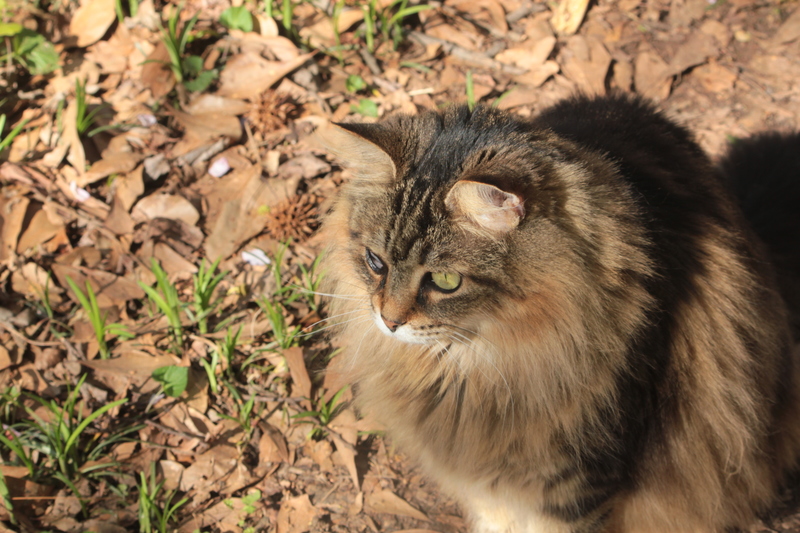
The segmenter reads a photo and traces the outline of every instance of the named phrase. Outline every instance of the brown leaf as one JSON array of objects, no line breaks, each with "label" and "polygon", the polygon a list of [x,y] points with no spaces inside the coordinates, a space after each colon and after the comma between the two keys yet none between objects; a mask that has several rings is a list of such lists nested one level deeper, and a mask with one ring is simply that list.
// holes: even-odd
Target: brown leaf
[{"label": "brown leaf", "polygon": [[141,154],[130,152],[114,152],[106,155],[101,159],[93,164],[76,182],[79,187],[84,187],[108,176],[112,174],[124,174],[132,171],[143,158]]},{"label": "brown leaf", "polygon": [[44,210],[40,208],[33,216],[27,228],[22,234],[19,239],[17,247],[17,253],[21,254],[28,250],[46,242],[51,239],[64,227],[62,223],[54,223]]},{"label": "brown leaf", "polygon": [[85,47],[100,40],[114,21],[116,17],[115,12],[115,0],[86,0],[76,11],[70,23],[69,33],[77,38],[77,46],[81,47]]},{"label": "brown leaf", "polygon": [[710,57],[715,56],[718,52],[716,42],[713,36],[700,32],[692,32],[688,39],[678,48],[670,63],[667,71],[667,75],[677,75],[692,67],[702,64]]},{"label": "brown leaf", "polygon": [[262,169],[260,165],[253,165],[239,171],[230,173],[218,182],[219,196],[228,197],[233,192],[237,192],[236,197],[226,201],[218,209],[216,218],[210,216],[206,223],[213,223],[204,244],[207,256],[211,258],[228,257],[248,240],[262,231],[268,209],[295,194],[301,176],[288,179],[274,178],[262,179]]},{"label": "brown leaf", "polygon": [[324,472],[329,472],[333,471],[334,467],[331,457],[333,450],[330,443],[326,440],[317,441],[312,439],[307,441],[304,446],[305,453],[311,458],[320,466],[320,470]]},{"label": "brown leaf", "polygon": [[[101,308],[121,305],[129,300],[140,299],[145,296],[144,291],[134,282],[126,278],[118,276],[106,271],[71,267],[66,265],[55,263],[52,267],[61,287],[69,287],[65,278],[70,277],[85,292],[85,280],[88,279],[96,295],[98,304]],[[77,301],[70,291],[70,297]]]},{"label": "brown leaf", "polygon": [[556,32],[563,35],[571,35],[577,32],[588,8],[589,0],[563,0],[557,3],[556,9],[551,20],[551,25]]},{"label": "brown leaf", "polygon": [[142,69],[141,80],[144,85],[150,89],[153,98],[157,100],[170,93],[176,83],[174,75],[170,67],[170,56],[166,47],[162,41],[159,41],[155,48],[148,56]]},{"label": "brown leaf", "polygon": [[154,248],[153,257],[158,259],[162,267],[171,278],[177,275],[185,277],[198,271],[196,266],[187,260],[166,244],[161,242],[156,242]]},{"label": "brown leaf", "polygon": [[208,490],[217,490],[214,486],[234,472],[240,455],[233,446],[223,445],[218,445],[198,456],[193,464],[186,468],[181,478],[180,489],[186,491],[201,484]]},{"label": "brown leaf", "polygon": [[73,180],[66,179],[67,182],[72,181],[77,181],[85,173],[86,165],[86,156],[84,148],[77,130],[77,100],[71,100],[66,109],[63,115],[63,122],[62,126],[63,130],[62,137],[60,143],[68,146],[67,161],[70,163],[77,174]]},{"label": "brown leaf", "polygon": [[784,44],[796,40],[800,35],[800,7],[796,7],[793,13],[785,20],[772,39],[773,44]]},{"label": "brown leaf", "polygon": [[144,220],[160,218],[175,220],[180,220],[190,225],[195,225],[200,217],[198,211],[188,200],[181,196],[162,193],[156,193],[141,199],[134,207],[132,213],[134,219]]},{"label": "brown leaf", "polygon": [[28,199],[20,193],[19,189],[9,187],[3,189],[3,193],[0,197],[0,261],[4,262],[14,257],[17,244],[29,203]]},{"label": "brown leaf", "polygon": [[316,509],[311,503],[308,494],[304,494],[299,496],[287,498],[283,501],[277,518],[277,533],[303,533],[310,530],[312,524],[316,516]]},{"label": "brown leaf", "polygon": [[314,55],[313,53],[305,54],[289,61],[270,61],[258,55],[250,53],[236,55],[229,59],[220,75],[220,86],[218,94],[237,98],[250,98],[254,97],[275,84],[285,76],[301,66]]},{"label": "brown leaf", "polygon": [[366,501],[367,509],[372,512],[379,513],[384,513],[410,517],[425,521],[430,521],[426,515],[392,492],[388,490],[383,490],[366,495]]},{"label": "brown leaf", "polygon": [[21,294],[32,300],[41,300],[46,293],[52,305],[56,305],[62,302],[60,293],[55,286],[52,280],[49,280],[48,273],[36,263],[30,262],[24,265],[13,273],[11,277],[12,285],[14,292]]},{"label": "brown leaf", "polygon": [[282,351],[285,358],[293,380],[294,394],[300,396],[307,398],[311,398],[312,383],[305,364],[302,347],[293,347]]},{"label": "brown leaf", "polygon": [[668,72],[668,65],[653,51],[647,50],[642,52],[636,57],[634,71],[634,82],[638,93],[653,100],[660,101],[666,98],[669,94],[671,88],[672,76]]},{"label": "brown leaf", "polygon": [[262,422],[258,425],[263,431],[258,444],[260,462],[289,462],[290,457],[287,445],[282,433],[273,426],[266,422]]},{"label": "brown leaf", "polygon": [[106,227],[112,231],[117,235],[131,234],[134,230],[135,224],[119,195],[115,195],[113,201],[111,210],[106,218],[104,222]]},{"label": "brown leaf", "polygon": [[707,65],[703,65],[694,69],[691,73],[691,76],[697,79],[706,90],[715,94],[726,91],[732,90],[735,82],[737,78],[737,74],[720,65],[715,62],[711,62]]},{"label": "brown leaf", "polygon": [[605,81],[612,58],[601,41],[593,37],[586,38],[581,35],[574,35],[568,39],[567,46],[562,52],[561,68],[566,76],[576,83],[579,89],[588,94],[605,94]]},{"label": "brown leaf", "polygon": [[527,70],[534,70],[540,68],[548,58],[553,50],[556,43],[556,37],[549,36],[536,41],[527,41],[515,47],[506,50],[498,54],[495,59],[503,63],[516,65]]}]

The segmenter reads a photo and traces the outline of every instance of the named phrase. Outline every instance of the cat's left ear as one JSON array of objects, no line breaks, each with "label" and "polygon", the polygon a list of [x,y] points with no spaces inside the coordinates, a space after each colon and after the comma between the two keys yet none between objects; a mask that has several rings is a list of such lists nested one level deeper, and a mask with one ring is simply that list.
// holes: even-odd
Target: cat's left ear
[{"label": "cat's left ear", "polygon": [[327,123],[317,129],[314,135],[317,142],[340,159],[345,165],[353,170],[356,178],[374,181],[388,182],[393,180],[396,174],[396,167],[391,157],[382,146],[386,133],[380,125],[374,124],[341,124]]},{"label": "cat's left ear", "polygon": [[466,180],[462,180],[455,183],[445,198],[445,204],[449,212],[475,226],[496,235],[507,233],[517,227],[525,215],[525,211],[522,198],[516,194],[504,191],[496,186],[484,183]]}]

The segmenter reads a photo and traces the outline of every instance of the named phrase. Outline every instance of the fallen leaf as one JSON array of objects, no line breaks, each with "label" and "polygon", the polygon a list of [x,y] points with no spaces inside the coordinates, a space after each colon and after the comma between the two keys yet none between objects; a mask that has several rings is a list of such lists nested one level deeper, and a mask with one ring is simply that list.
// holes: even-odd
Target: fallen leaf
[{"label": "fallen leaf", "polygon": [[22,228],[29,203],[29,199],[21,194],[18,188],[11,187],[3,188],[3,194],[0,195],[0,261],[4,262],[15,257],[15,253],[19,236]]},{"label": "fallen leaf", "polygon": [[713,36],[700,32],[692,32],[689,37],[678,49],[670,62],[666,75],[676,75],[681,73],[692,67],[702,64],[710,57],[715,56],[718,52],[715,39]]},{"label": "fallen leaf", "polygon": [[303,533],[309,531],[317,514],[316,508],[311,503],[308,494],[304,494],[296,497],[285,498],[278,513],[277,520],[277,533]]},{"label": "fallen leaf", "polygon": [[665,99],[669,94],[671,88],[672,76],[668,72],[668,65],[653,51],[645,50],[647,51],[640,52],[636,58],[634,68],[634,81],[637,92],[646,97],[658,101]]},{"label": "fallen leaf", "polygon": [[236,55],[229,59],[220,75],[220,87],[217,94],[238,98],[253,98],[275,84],[285,76],[301,66],[314,55],[313,53],[305,54],[289,61],[270,61],[258,55],[250,53]]},{"label": "fallen leaf", "polygon": [[85,187],[112,174],[124,174],[132,171],[143,158],[141,154],[130,152],[114,152],[106,155],[101,159],[92,164],[90,168],[76,181],[76,185],[80,187]]},{"label": "fallen leaf", "polygon": [[258,444],[260,462],[289,462],[290,456],[286,442],[281,432],[267,422],[262,422],[258,425],[263,431]]},{"label": "fallen leaf", "polygon": [[[100,308],[122,305],[129,300],[145,298],[144,291],[133,281],[127,278],[115,275],[109,272],[85,268],[76,268],[54,262],[52,267],[61,287],[69,287],[65,278],[70,277],[81,289],[85,291],[85,281],[88,280],[94,291]],[[74,295],[68,290],[71,299],[77,302]]]},{"label": "fallen leaf", "polygon": [[797,7],[792,14],[785,20],[771,40],[775,44],[784,44],[796,40],[800,35],[800,7]]},{"label": "fallen leaf", "polygon": [[311,398],[312,383],[306,367],[302,348],[298,347],[292,347],[282,351],[284,356],[292,377],[295,395],[307,398]]},{"label": "fallen leaf", "polygon": [[410,517],[425,521],[430,521],[426,515],[389,490],[384,490],[371,493],[366,496],[366,505],[369,510],[376,513],[384,513]]},{"label": "fallen leaf", "polygon": [[726,91],[732,90],[735,82],[737,78],[737,74],[722,66],[714,62],[712,62],[707,65],[703,65],[696,68],[691,72],[691,76],[697,79],[706,90],[714,94],[717,94]]},{"label": "fallen leaf", "polygon": [[115,0],[87,0],[77,9],[70,22],[69,31],[71,35],[77,37],[77,47],[85,47],[96,42],[102,38],[116,18],[115,9]]},{"label": "fallen leaf", "polygon": [[515,47],[506,50],[498,54],[495,59],[503,63],[515,65],[528,70],[536,69],[542,66],[551,54],[556,44],[556,37],[549,36],[536,41],[527,41]]},{"label": "fallen leaf", "polygon": [[556,32],[563,35],[571,35],[577,32],[588,8],[589,0],[562,0],[557,3],[555,11],[551,20],[551,25]]},{"label": "fallen leaf", "polygon": [[170,67],[170,56],[166,47],[160,40],[156,46],[146,59],[142,69],[141,80],[144,85],[149,88],[153,98],[157,100],[169,94],[175,86],[176,82],[174,75]]},{"label": "fallen leaf", "polygon": [[143,220],[161,218],[176,220],[180,220],[190,225],[195,225],[198,221],[200,216],[197,210],[188,200],[181,196],[162,193],[157,193],[143,198],[135,205],[132,212],[132,216],[136,219]]},{"label": "fallen leaf", "polygon": [[59,231],[63,229],[63,224],[58,224],[54,223],[44,210],[40,209],[32,217],[25,231],[20,236],[17,246],[17,253],[21,254],[30,248],[34,248],[46,242],[54,237]]},{"label": "fallen leaf", "polygon": [[55,287],[46,270],[34,262],[28,262],[20,268],[12,273],[11,279],[14,292],[23,295],[32,300],[39,300],[43,299],[46,293],[51,305],[57,305],[61,303],[61,292]]},{"label": "fallen leaf", "polygon": [[581,35],[574,35],[568,39],[566,47],[561,51],[561,68],[566,76],[574,82],[580,90],[588,94],[605,94],[605,82],[611,62],[611,57],[602,42],[598,39],[591,37],[587,38]]}]

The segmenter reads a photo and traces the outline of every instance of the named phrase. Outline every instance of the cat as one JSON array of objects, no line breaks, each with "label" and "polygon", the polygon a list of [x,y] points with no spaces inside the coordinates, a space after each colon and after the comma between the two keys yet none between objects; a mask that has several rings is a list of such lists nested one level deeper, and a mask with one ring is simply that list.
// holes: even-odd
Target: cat
[{"label": "cat", "polygon": [[[770,214],[772,190],[761,191],[765,205],[745,209],[753,218],[766,210],[766,218],[752,230],[732,192],[752,189],[774,157],[761,139],[746,141],[717,169],[685,130],[643,100],[623,95],[569,98],[529,121],[490,107],[453,106],[412,116],[394,116],[374,124],[347,123],[323,127],[317,136],[353,171],[322,225],[329,245],[326,267],[331,316],[339,321],[337,338],[345,348],[340,367],[354,383],[357,404],[386,425],[393,440],[464,507],[475,533],[718,532],[745,526],[773,500],[785,472],[796,467],[800,438],[800,402],[797,355],[800,275],[800,221]],[[792,196],[779,202],[798,213],[800,171],[786,177],[778,167],[769,188],[793,176]],[[800,136],[772,139],[783,143],[800,155]],[[757,237],[782,224],[781,238]],[[757,152],[764,161],[748,168],[749,151]],[[786,256],[776,275],[771,255]],[[779,288],[798,291],[784,300]]]}]

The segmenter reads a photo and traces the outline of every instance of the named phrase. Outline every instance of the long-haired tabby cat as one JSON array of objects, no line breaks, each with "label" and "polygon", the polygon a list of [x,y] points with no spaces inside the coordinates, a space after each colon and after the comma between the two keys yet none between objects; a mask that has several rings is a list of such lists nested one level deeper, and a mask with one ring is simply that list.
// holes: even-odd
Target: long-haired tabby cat
[{"label": "long-haired tabby cat", "polygon": [[[415,116],[396,116],[375,124],[340,124],[320,132],[327,146],[352,167],[354,178],[344,188],[325,224],[331,245],[327,258],[332,314],[340,317],[340,338],[347,347],[342,367],[356,385],[358,402],[389,427],[391,437],[465,506],[476,533],[717,532],[745,525],[773,499],[783,473],[795,466],[800,440],[800,404],[791,315],[800,316],[797,291],[789,302],[779,291],[800,288],[800,224],[773,214],[754,226],[762,234],[780,226],[782,236],[762,242],[727,189],[750,190],[774,160],[756,140],[738,149],[723,170],[715,169],[688,133],[639,100],[615,96],[565,100],[530,122],[491,108],[452,107]],[[747,209],[756,218],[782,202],[800,213],[800,173],[795,170],[792,201],[762,191],[763,205]],[[742,179],[738,170],[749,167],[748,145],[766,161]],[[800,161],[800,137],[773,139],[787,144]],[[773,255],[785,255],[776,274]]]}]

